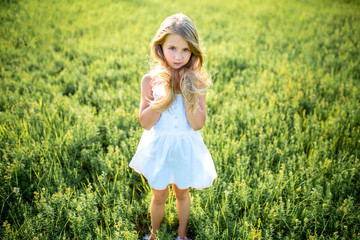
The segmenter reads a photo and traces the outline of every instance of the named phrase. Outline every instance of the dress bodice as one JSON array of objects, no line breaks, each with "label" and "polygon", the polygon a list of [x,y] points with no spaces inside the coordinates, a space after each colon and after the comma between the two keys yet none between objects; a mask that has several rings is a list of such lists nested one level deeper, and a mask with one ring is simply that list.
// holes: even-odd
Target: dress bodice
[{"label": "dress bodice", "polygon": [[[193,131],[187,119],[182,95],[181,94],[177,94],[174,101],[168,110],[162,112],[160,117],[154,126],[154,130],[156,131],[173,132],[182,132]],[[154,99],[156,96],[156,94],[154,94]]]}]

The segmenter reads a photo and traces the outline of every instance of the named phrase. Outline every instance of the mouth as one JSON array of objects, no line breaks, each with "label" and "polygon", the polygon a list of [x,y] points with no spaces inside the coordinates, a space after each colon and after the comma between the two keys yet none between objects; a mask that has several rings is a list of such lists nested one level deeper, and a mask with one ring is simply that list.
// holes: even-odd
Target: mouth
[{"label": "mouth", "polygon": [[174,63],[175,66],[179,66],[183,63]]}]

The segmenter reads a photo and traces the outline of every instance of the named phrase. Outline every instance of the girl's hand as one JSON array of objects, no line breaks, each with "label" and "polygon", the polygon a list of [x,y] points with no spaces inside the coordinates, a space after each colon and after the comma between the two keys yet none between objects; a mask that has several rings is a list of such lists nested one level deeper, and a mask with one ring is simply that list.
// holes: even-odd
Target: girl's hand
[{"label": "girl's hand", "polygon": [[153,110],[151,106],[151,101],[153,100],[152,83],[153,80],[151,76],[147,74],[142,78],[141,85],[141,100],[140,104],[139,117],[140,123],[143,128],[149,131],[158,120],[161,114],[161,113],[158,112]]},{"label": "girl's hand", "polygon": [[187,101],[183,95],[183,100],[185,108],[187,118],[189,123],[193,129],[193,130],[197,131],[201,129],[203,126],[206,120],[206,105],[205,101],[206,95],[199,95],[198,98],[199,102],[199,106],[196,112],[191,111],[190,109],[190,105]]}]

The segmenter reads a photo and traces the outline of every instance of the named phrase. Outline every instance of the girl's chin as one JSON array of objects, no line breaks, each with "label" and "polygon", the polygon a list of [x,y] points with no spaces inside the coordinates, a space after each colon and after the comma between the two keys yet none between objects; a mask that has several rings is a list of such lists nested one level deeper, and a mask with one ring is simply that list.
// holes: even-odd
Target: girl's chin
[{"label": "girl's chin", "polygon": [[184,66],[182,65],[175,65],[171,66],[172,69],[176,69],[177,70],[182,68]]},{"label": "girl's chin", "polygon": [[172,65],[172,66],[169,64],[167,64],[167,67],[174,70],[179,70],[185,66],[183,65]]}]

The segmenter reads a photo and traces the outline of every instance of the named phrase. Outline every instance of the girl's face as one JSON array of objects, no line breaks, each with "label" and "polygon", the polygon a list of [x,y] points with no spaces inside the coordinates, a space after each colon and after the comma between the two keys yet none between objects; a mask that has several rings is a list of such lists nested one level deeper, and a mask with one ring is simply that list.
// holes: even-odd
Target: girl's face
[{"label": "girl's face", "polygon": [[167,36],[166,40],[162,46],[165,58],[168,65],[174,69],[179,69],[188,63],[190,59],[191,55],[190,48],[188,42],[181,36],[177,34],[173,34]]}]

